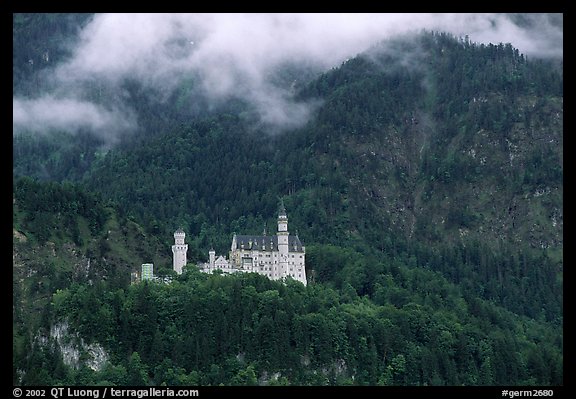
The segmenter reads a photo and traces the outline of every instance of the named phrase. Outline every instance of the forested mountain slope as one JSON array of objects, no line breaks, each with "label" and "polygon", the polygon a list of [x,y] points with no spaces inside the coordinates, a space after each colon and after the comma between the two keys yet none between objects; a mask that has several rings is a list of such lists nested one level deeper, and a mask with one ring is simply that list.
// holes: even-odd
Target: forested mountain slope
[{"label": "forested mountain slope", "polygon": [[[303,66],[278,71],[279,79],[292,88],[297,103],[310,108],[310,119],[302,127],[278,131],[258,122],[252,105],[235,97],[214,106],[196,100],[194,76],[161,105],[150,100],[150,93],[133,81],[122,87],[139,117],[138,133],[111,146],[102,136],[61,131],[39,136],[30,131],[14,135],[13,245],[14,299],[13,380],[15,384],[242,385],[252,384],[335,385],[557,385],[563,383],[563,63],[526,58],[510,45],[483,45],[442,33],[424,32],[388,40],[326,72]],[[279,200],[286,205],[291,233],[297,233],[307,249],[308,287],[274,282],[257,275],[236,276],[204,275],[194,271],[195,262],[205,260],[209,247],[226,254],[232,233],[255,234],[274,229]],[[172,233],[180,226],[187,232],[189,272],[169,284],[129,284],[129,273],[143,263],[152,261],[170,275]],[[57,339],[64,330],[83,338],[84,361],[99,352],[98,366],[66,360],[70,350]],[[92,100],[105,104],[111,92],[95,83],[87,92]],[[72,30],[89,16],[76,16],[52,37]],[[22,93],[32,93],[36,88],[21,82],[13,86]],[[14,76],[39,77],[32,71],[20,71]],[[15,64],[26,58],[15,52]]]},{"label": "forested mountain slope", "polygon": [[[510,46],[476,45],[441,34],[424,34],[387,43],[317,78],[300,93],[302,99],[322,99],[314,119],[301,129],[276,136],[254,129],[237,113],[225,112],[205,118],[123,152],[111,152],[91,170],[85,184],[131,209],[150,231],[162,231],[165,238],[179,225],[187,230],[196,257],[204,258],[210,246],[225,252],[232,232],[260,233],[265,224],[273,226],[278,198],[283,197],[290,214],[291,226],[296,226],[305,244],[322,243],[358,247],[381,256],[413,256],[415,265],[443,271],[452,281],[467,285],[477,294],[512,306],[514,310],[534,315],[542,310],[538,303],[547,302],[546,316],[553,320],[560,314],[561,288],[556,275],[561,274],[563,217],[562,198],[562,75],[558,69],[539,62],[529,62]],[[530,296],[523,295],[522,278],[548,282]]]},{"label": "forested mountain slope", "polygon": [[[15,180],[14,202],[13,291],[13,383],[27,385],[275,385],[554,385],[563,384],[562,331],[559,325],[518,315],[468,293],[431,270],[411,267],[411,259],[372,257],[350,249],[328,245],[312,245],[308,252],[308,267],[317,272],[317,282],[306,287],[295,281],[283,283],[252,274],[228,276],[202,274],[191,264],[185,274],[177,277],[164,268],[164,272],[174,277],[173,283],[126,283],[130,272],[143,262],[153,260],[156,266],[170,264],[161,244],[93,196],[70,184],[38,183],[26,178]],[[371,287],[359,295],[365,275],[370,277]]]},{"label": "forested mountain slope", "polygon": [[[162,246],[156,238],[146,235],[140,226],[131,219],[119,214],[108,204],[97,196],[87,192],[73,184],[43,183],[25,177],[14,180],[13,196],[13,372],[43,373],[40,369],[34,371],[34,350],[42,333],[50,330],[52,323],[52,297],[56,292],[67,289],[72,285],[92,286],[96,282],[106,282],[108,289],[119,289],[130,284],[131,272],[137,271],[142,263],[155,263],[157,274],[173,274],[169,249]],[[89,305],[84,312],[91,313],[98,310]],[[21,378],[14,375],[14,382]]]}]

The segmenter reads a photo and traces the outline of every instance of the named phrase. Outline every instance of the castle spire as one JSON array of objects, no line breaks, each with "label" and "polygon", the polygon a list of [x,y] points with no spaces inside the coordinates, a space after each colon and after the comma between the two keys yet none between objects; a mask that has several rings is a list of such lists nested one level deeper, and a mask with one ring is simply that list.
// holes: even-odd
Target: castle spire
[{"label": "castle spire", "polygon": [[281,217],[286,218],[286,211],[283,200],[282,198],[281,201],[278,216]]}]

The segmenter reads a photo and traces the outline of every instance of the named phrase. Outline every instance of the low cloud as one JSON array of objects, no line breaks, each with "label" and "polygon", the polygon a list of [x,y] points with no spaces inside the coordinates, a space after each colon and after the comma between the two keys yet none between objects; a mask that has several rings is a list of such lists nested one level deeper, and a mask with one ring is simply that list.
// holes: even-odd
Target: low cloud
[{"label": "low cloud", "polygon": [[13,126],[15,130],[26,130],[44,133],[55,131],[64,131],[75,133],[82,131],[90,131],[107,140],[113,140],[119,132],[126,132],[135,129],[135,119],[127,112],[120,112],[116,110],[108,110],[89,102],[67,98],[62,99],[51,96],[45,96],[38,99],[13,99]]},{"label": "low cloud", "polygon": [[91,82],[98,81],[109,87],[119,86],[128,78],[157,93],[157,101],[164,101],[186,79],[194,79],[204,98],[215,103],[233,96],[244,100],[253,105],[261,121],[278,129],[296,127],[306,121],[311,108],[310,104],[296,103],[289,90],[274,83],[273,76],[278,67],[289,63],[312,65],[322,70],[340,65],[345,59],[356,56],[378,42],[394,35],[422,29],[445,31],[461,37],[468,35],[471,41],[490,43],[510,43],[529,57],[562,57],[562,14],[274,14],[97,14],[82,31],[69,61],[55,68],[51,77],[56,91],[34,100],[14,100],[14,128],[42,129],[46,127],[77,130],[84,128],[102,131],[109,129],[117,133],[134,128],[135,118],[120,101],[116,110],[105,109],[77,95],[67,99],[57,87],[68,87],[70,93],[78,93]]}]

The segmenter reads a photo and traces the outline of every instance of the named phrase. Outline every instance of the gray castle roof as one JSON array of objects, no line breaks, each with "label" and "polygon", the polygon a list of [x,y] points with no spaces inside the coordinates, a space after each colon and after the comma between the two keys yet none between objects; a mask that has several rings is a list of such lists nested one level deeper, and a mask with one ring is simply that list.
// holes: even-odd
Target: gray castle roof
[{"label": "gray castle roof", "polygon": [[[276,235],[266,236],[244,235],[236,235],[236,248],[232,249],[242,249],[242,244],[244,249],[263,251],[267,252],[278,251],[278,238]],[[289,252],[304,252],[303,246],[298,236],[294,236],[290,235],[289,237],[288,248]]]}]

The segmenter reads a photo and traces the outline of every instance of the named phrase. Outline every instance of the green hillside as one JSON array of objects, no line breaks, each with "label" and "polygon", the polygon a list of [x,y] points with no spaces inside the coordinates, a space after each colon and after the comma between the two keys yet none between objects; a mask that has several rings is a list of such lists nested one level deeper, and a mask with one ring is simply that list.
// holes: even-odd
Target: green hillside
[{"label": "green hillside", "polygon": [[[299,76],[295,100],[311,109],[311,119],[302,127],[280,132],[257,122],[253,105],[235,98],[212,107],[197,98],[193,75],[167,100],[157,105],[137,82],[126,82],[123,91],[139,118],[139,131],[111,146],[102,137],[63,131],[45,135],[23,132],[13,135],[13,384],[28,385],[563,385],[563,63],[527,58],[509,44],[483,45],[435,31],[390,39],[322,74],[309,66],[290,66],[278,72],[279,84],[290,84]],[[226,276],[200,274],[194,263],[206,260],[210,248],[226,254],[233,233],[255,234],[274,229],[279,201],[285,204],[292,232],[297,232],[306,248],[308,285],[271,281],[259,275]],[[15,42],[31,41],[21,50],[40,54],[46,40],[60,49],[89,15],[68,16],[60,27],[57,16],[15,16]],[[45,72],[24,71],[26,55],[14,50],[15,90],[25,95],[49,89],[40,78],[35,88],[27,82]],[[172,233],[182,226],[188,245],[188,273],[176,277],[171,270]],[[175,277],[171,284],[153,283],[130,284],[130,272],[151,261],[157,272]],[[86,91],[89,99],[102,104],[114,95],[96,83]],[[34,35],[36,18],[56,30],[41,39]]]},{"label": "green hillside", "polygon": [[[14,181],[13,190],[13,374],[14,382],[18,381],[17,373],[34,369],[32,354],[40,336],[49,330],[53,320],[51,316],[51,302],[54,294],[75,284],[88,286],[105,281],[110,290],[129,286],[132,272],[139,271],[141,263],[154,263],[158,271],[171,275],[171,255],[168,248],[163,247],[156,238],[147,236],[139,225],[129,218],[120,215],[104,201],[73,184],[41,183],[29,178],[19,178]],[[30,384],[39,384],[34,378]],[[92,313],[93,307],[86,310]]]},{"label": "green hillside", "polygon": [[[441,271],[449,280],[464,285],[477,295],[533,317],[543,312],[550,321],[561,317],[561,290],[563,213],[562,202],[562,74],[540,62],[529,63],[510,46],[479,46],[441,34],[424,34],[394,41],[354,59],[314,80],[301,94],[301,98],[323,99],[314,119],[299,130],[276,136],[254,129],[237,113],[225,112],[202,119],[123,151],[113,151],[98,161],[85,180],[88,187],[116,200],[143,223],[146,229],[168,237],[177,226],[184,226],[195,258],[204,259],[211,245],[221,254],[228,249],[232,232],[260,233],[265,225],[273,226],[278,199],[283,198],[294,226],[305,244],[323,243],[355,248],[376,256],[413,258],[413,265]],[[405,68],[389,55],[391,47],[401,54],[420,54],[415,67]],[[521,281],[525,278],[546,283],[526,297]],[[456,73],[460,73],[461,84],[453,84]],[[503,75],[502,82],[492,78]]]},{"label": "green hillside", "polygon": [[[54,295],[54,312],[57,320],[69,320],[86,339],[103,344],[110,353],[111,362],[100,371],[83,370],[82,378],[73,372],[62,379],[49,379],[42,382],[95,383],[105,382],[121,385],[323,385],[558,385],[563,383],[561,329],[524,317],[520,317],[480,299],[466,300],[459,289],[433,272],[420,269],[408,269],[400,262],[381,262],[361,257],[352,262],[346,257],[357,254],[335,249],[316,248],[313,253],[320,258],[330,254],[333,260],[345,263],[344,269],[335,277],[345,280],[343,289],[338,290],[323,284],[313,284],[306,287],[295,281],[285,284],[254,274],[235,276],[208,275],[192,270],[171,284],[138,284],[123,290],[109,291],[105,285],[89,287],[75,286]],[[379,274],[374,295],[359,297],[352,286],[353,278],[346,273],[350,267],[367,267],[369,263]],[[90,304],[97,305],[99,317],[88,317],[82,312]]]},{"label": "green hillside", "polygon": [[[310,245],[307,267],[317,282],[306,287],[296,282],[279,283],[258,275],[224,276],[202,274],[189,264],[188,271],[170,284],[154,283],[128,284],[129,273],[147,260],[166,267],[169,259],[158,241],[96,197],[71,184],[39,183],[25,177],[14,182],[13,380],[15,384],[32,385],[344,385],[562,385],[562,326],[518,315],[470,294],[432,270],[413,267],[411,259],[368,256],[355,250],[329,245]],[[107,360],[97,367],[89,365],[94,345],[101,349]],[[77,341],[80,362],[74,366],[65,360]]]}]

